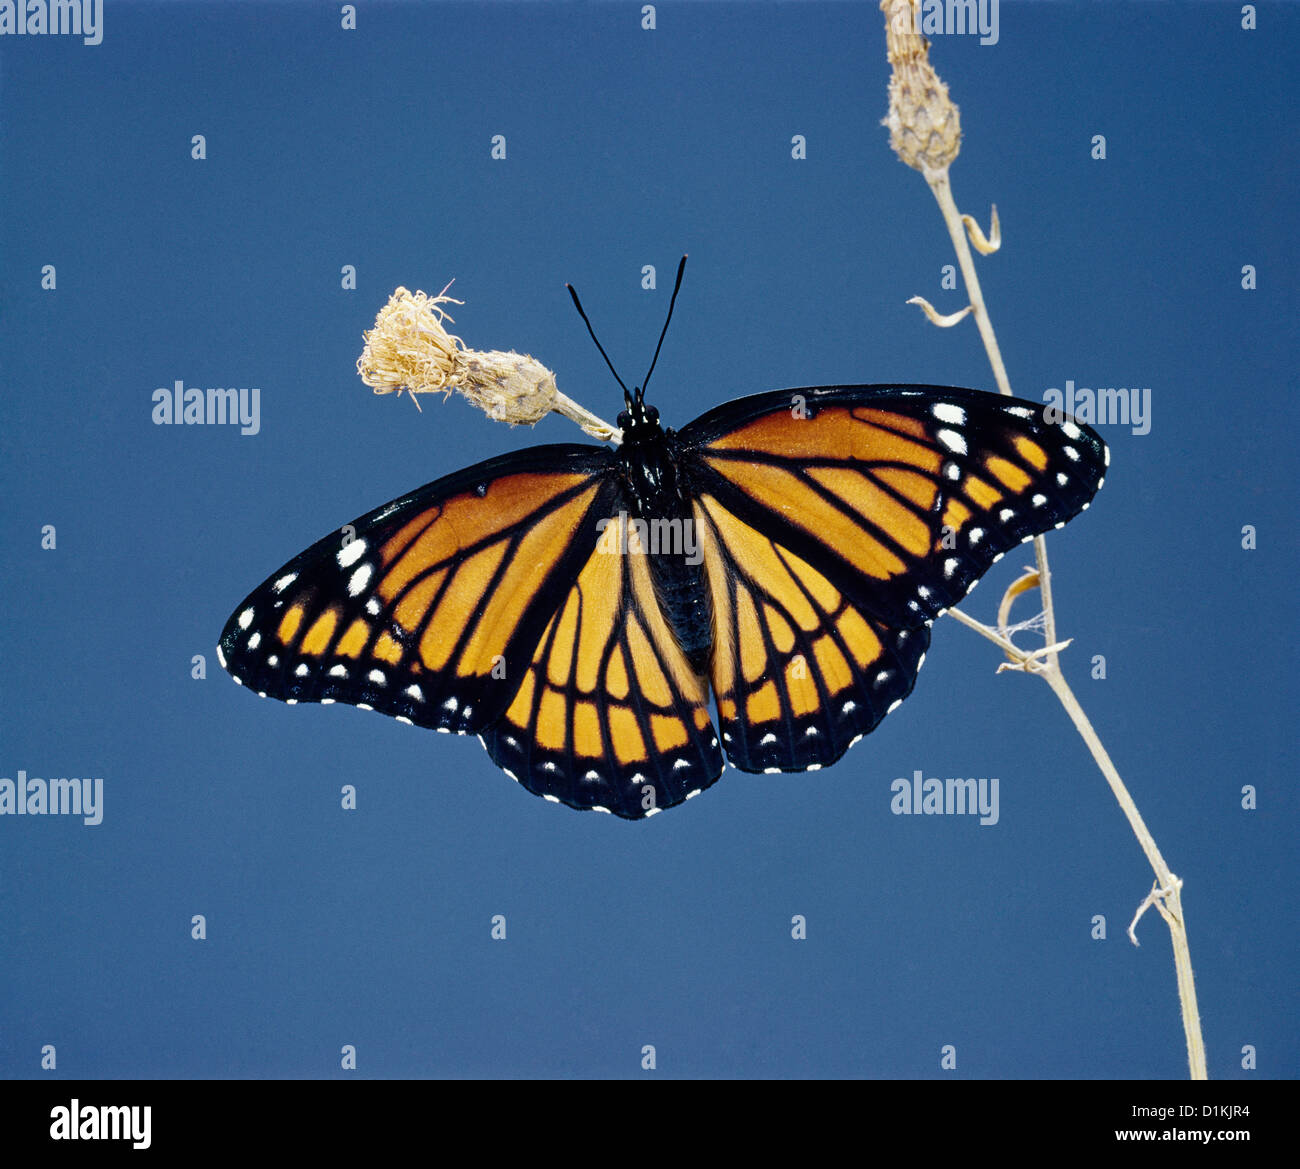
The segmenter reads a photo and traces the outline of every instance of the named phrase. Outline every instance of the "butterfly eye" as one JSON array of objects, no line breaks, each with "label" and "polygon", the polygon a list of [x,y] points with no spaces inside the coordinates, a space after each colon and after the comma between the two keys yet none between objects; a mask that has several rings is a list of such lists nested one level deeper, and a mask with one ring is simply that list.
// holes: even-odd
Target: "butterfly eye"
[{"label": "butterfly eye", "polygon": [[654,406],[647,406],[645,409],[645,416],[650,423],[657,423],[659,420],[659,413]]},{"label": "butterfly eye", "polygon": [[621,429],[628,429],[632,424],[632,420],[630,414],[626,411],[621,411],[617,417],[616,424]]}]

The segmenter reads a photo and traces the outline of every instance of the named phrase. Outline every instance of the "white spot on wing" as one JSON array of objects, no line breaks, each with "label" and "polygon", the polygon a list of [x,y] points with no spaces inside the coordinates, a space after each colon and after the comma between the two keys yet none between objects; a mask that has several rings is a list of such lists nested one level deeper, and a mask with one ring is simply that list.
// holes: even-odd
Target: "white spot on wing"
[{"label": "white spot on wing", "polygon": [[353,574],[349,580],[347,587],[349,595],[354,597],[360,595],[365,589],[372,575],[373,570],[371,564],[362,564]]},{"label": "white spot on wing", "polygon": [[340,568],[349,568],[364,555],[367,549],[367,545],[364,539],[353,539],[337,553],[337,560]]},{"label": "white spot on wing", "polygon": [[936,437],[940,443],[953,453],[965,455],[967,451],[967,445],[963,435],[956,431],[948,429],[942,429],[937,432]]},{"label": "white spot on wing", "polygon": [[250,627],[254,616],[254,610],[250,607],[240,613],[238,619],[238,623],[241,629],[246,630]]},{"label": "white spot on wing", "polygon": [[272,586],[273,591],[278,594],[283,592],[297,578],[298,573],[294,572],[286,575],[276,580]]},{"label": "white spot on wing", "polygon": [[964,426],[966,422],[966,414],[964,409],[952,403],[941,403],[934,404],[932,410],[933,416],[940,421],[958,426]]}]

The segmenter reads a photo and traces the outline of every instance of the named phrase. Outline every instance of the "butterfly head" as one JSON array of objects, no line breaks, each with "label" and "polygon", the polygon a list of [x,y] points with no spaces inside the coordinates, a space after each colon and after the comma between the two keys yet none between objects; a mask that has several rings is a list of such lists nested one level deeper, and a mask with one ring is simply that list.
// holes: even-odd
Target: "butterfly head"
[{"label": "butterfly head", "polygon": [[659,430],[659,413],[655,407],[645,403],[643,387],[637,386],[630,394],[625,388],[624,395],[626,408],[618,415],[617,424],[624,433],[624,441],[631,437],[640,437]]}]

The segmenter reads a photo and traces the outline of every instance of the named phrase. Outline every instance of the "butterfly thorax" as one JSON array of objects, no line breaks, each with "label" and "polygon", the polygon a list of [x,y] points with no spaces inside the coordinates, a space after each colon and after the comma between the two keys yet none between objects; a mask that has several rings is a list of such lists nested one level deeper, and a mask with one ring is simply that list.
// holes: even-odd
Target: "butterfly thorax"
[{"label": "butterfly thorax", "polygon": [[623,440],[618,453],[628,520],[635,521],[635,535],[629,534],[629,555],[645,554],[658,598],[668,622],[693,669],[704,674],[712,647],[712,617],[699,537],[687,486],[681,479],[675,431],[662,429],[652,406],[633,414],[623,431]]}]

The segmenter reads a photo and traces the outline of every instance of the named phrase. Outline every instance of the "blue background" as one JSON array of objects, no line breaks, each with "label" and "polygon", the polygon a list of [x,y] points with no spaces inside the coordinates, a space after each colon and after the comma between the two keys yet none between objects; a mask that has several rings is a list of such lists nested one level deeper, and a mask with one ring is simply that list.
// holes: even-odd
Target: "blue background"
[{"label": "blue background", "polygon": [[[562,287],[575,283],[607,349],[630,382],[649,364],[680,253],[692,259],[650,397],[677,426],[724,399],[775,387],[891,380],[994,387],[973,323],[940,332],[904,301],[919,293],[948,313],[966,302],[939,282],[952,249],[929,189],[888,148],[883,20],[876,4],[659,4],[656,31],[641,30],[639,4],[360,5],[357,31],[341,31],[337,4],[110,4],[99,47],[62,37],[0,39],[2,567],[0,775],[103,776],[105,820],[0,817],[0,1074],[10,1077],[341,1077],[340,1046],[356,1044],[359,1076],[641,1076],[641,1046],[655,1045],[659,1076],[1182,1077],[1186,1060],[1167,930],[1152,912],[1134,949],[1123,932],[1153,876],[1102,778],[1045,684],[995,672],[996,650],[951,620],[937,623],[928,664],[911,699],[833,768],[803,777],[727,774],[699,799],[642,824],[581,814],[534,799],[494,769],[476,740],[435,736],[362,711],[259,702],[220,671],[212,647],[243,595],[303,547],[362,512],[468,463],[529,443],[581,438],[562,418],[511,432],[456,400],[374,398],[354,375],[362,333],[396,284],[435,292],[454,276],[456,331],[473,347],[528,351],[557,371],[561,388],[611,418],[620,396]],[[1017,395],[1039,401],[1049,386],[1151,386],[1151,433],[1109,425],[1113,470],[1091,511],[1049,539],[1066,670],[1173,868],[1181,877],[1212,1078],[1298,1075],[1295,736],[1296,138],[1284,112],[1295,108],[1300,11],[1262,4],[1257,32],[1241,30],[1239,4],[1001,4],[999,43],[937,36],[932,57],[961,108],[966,139],[952,176],[959,205],[986,226],[996,201],[1006,243],[978,268]],[[1001,821],[891,815],[889,783],[913,773],[1000,777]],[[153,425],[151,393],[180,379],[190,386],[260,386],[261,430]],[[1000,563],[965,607],[985,621],[1030,554]],[[357,785],[359,810],[340,810],[341,785]],[[58,1072],[39,1070],[43,1044],[57,1046]],[[490,940],[491,915],[507,916],[507,941]],[[1258,1046],[1258,1072],[1241,1070],[1244,1044]],[[207,916],[207,941],[190,939],[191,915]],[[1242,265],[1258,266],[1258,291],[1242,290]]]}]

